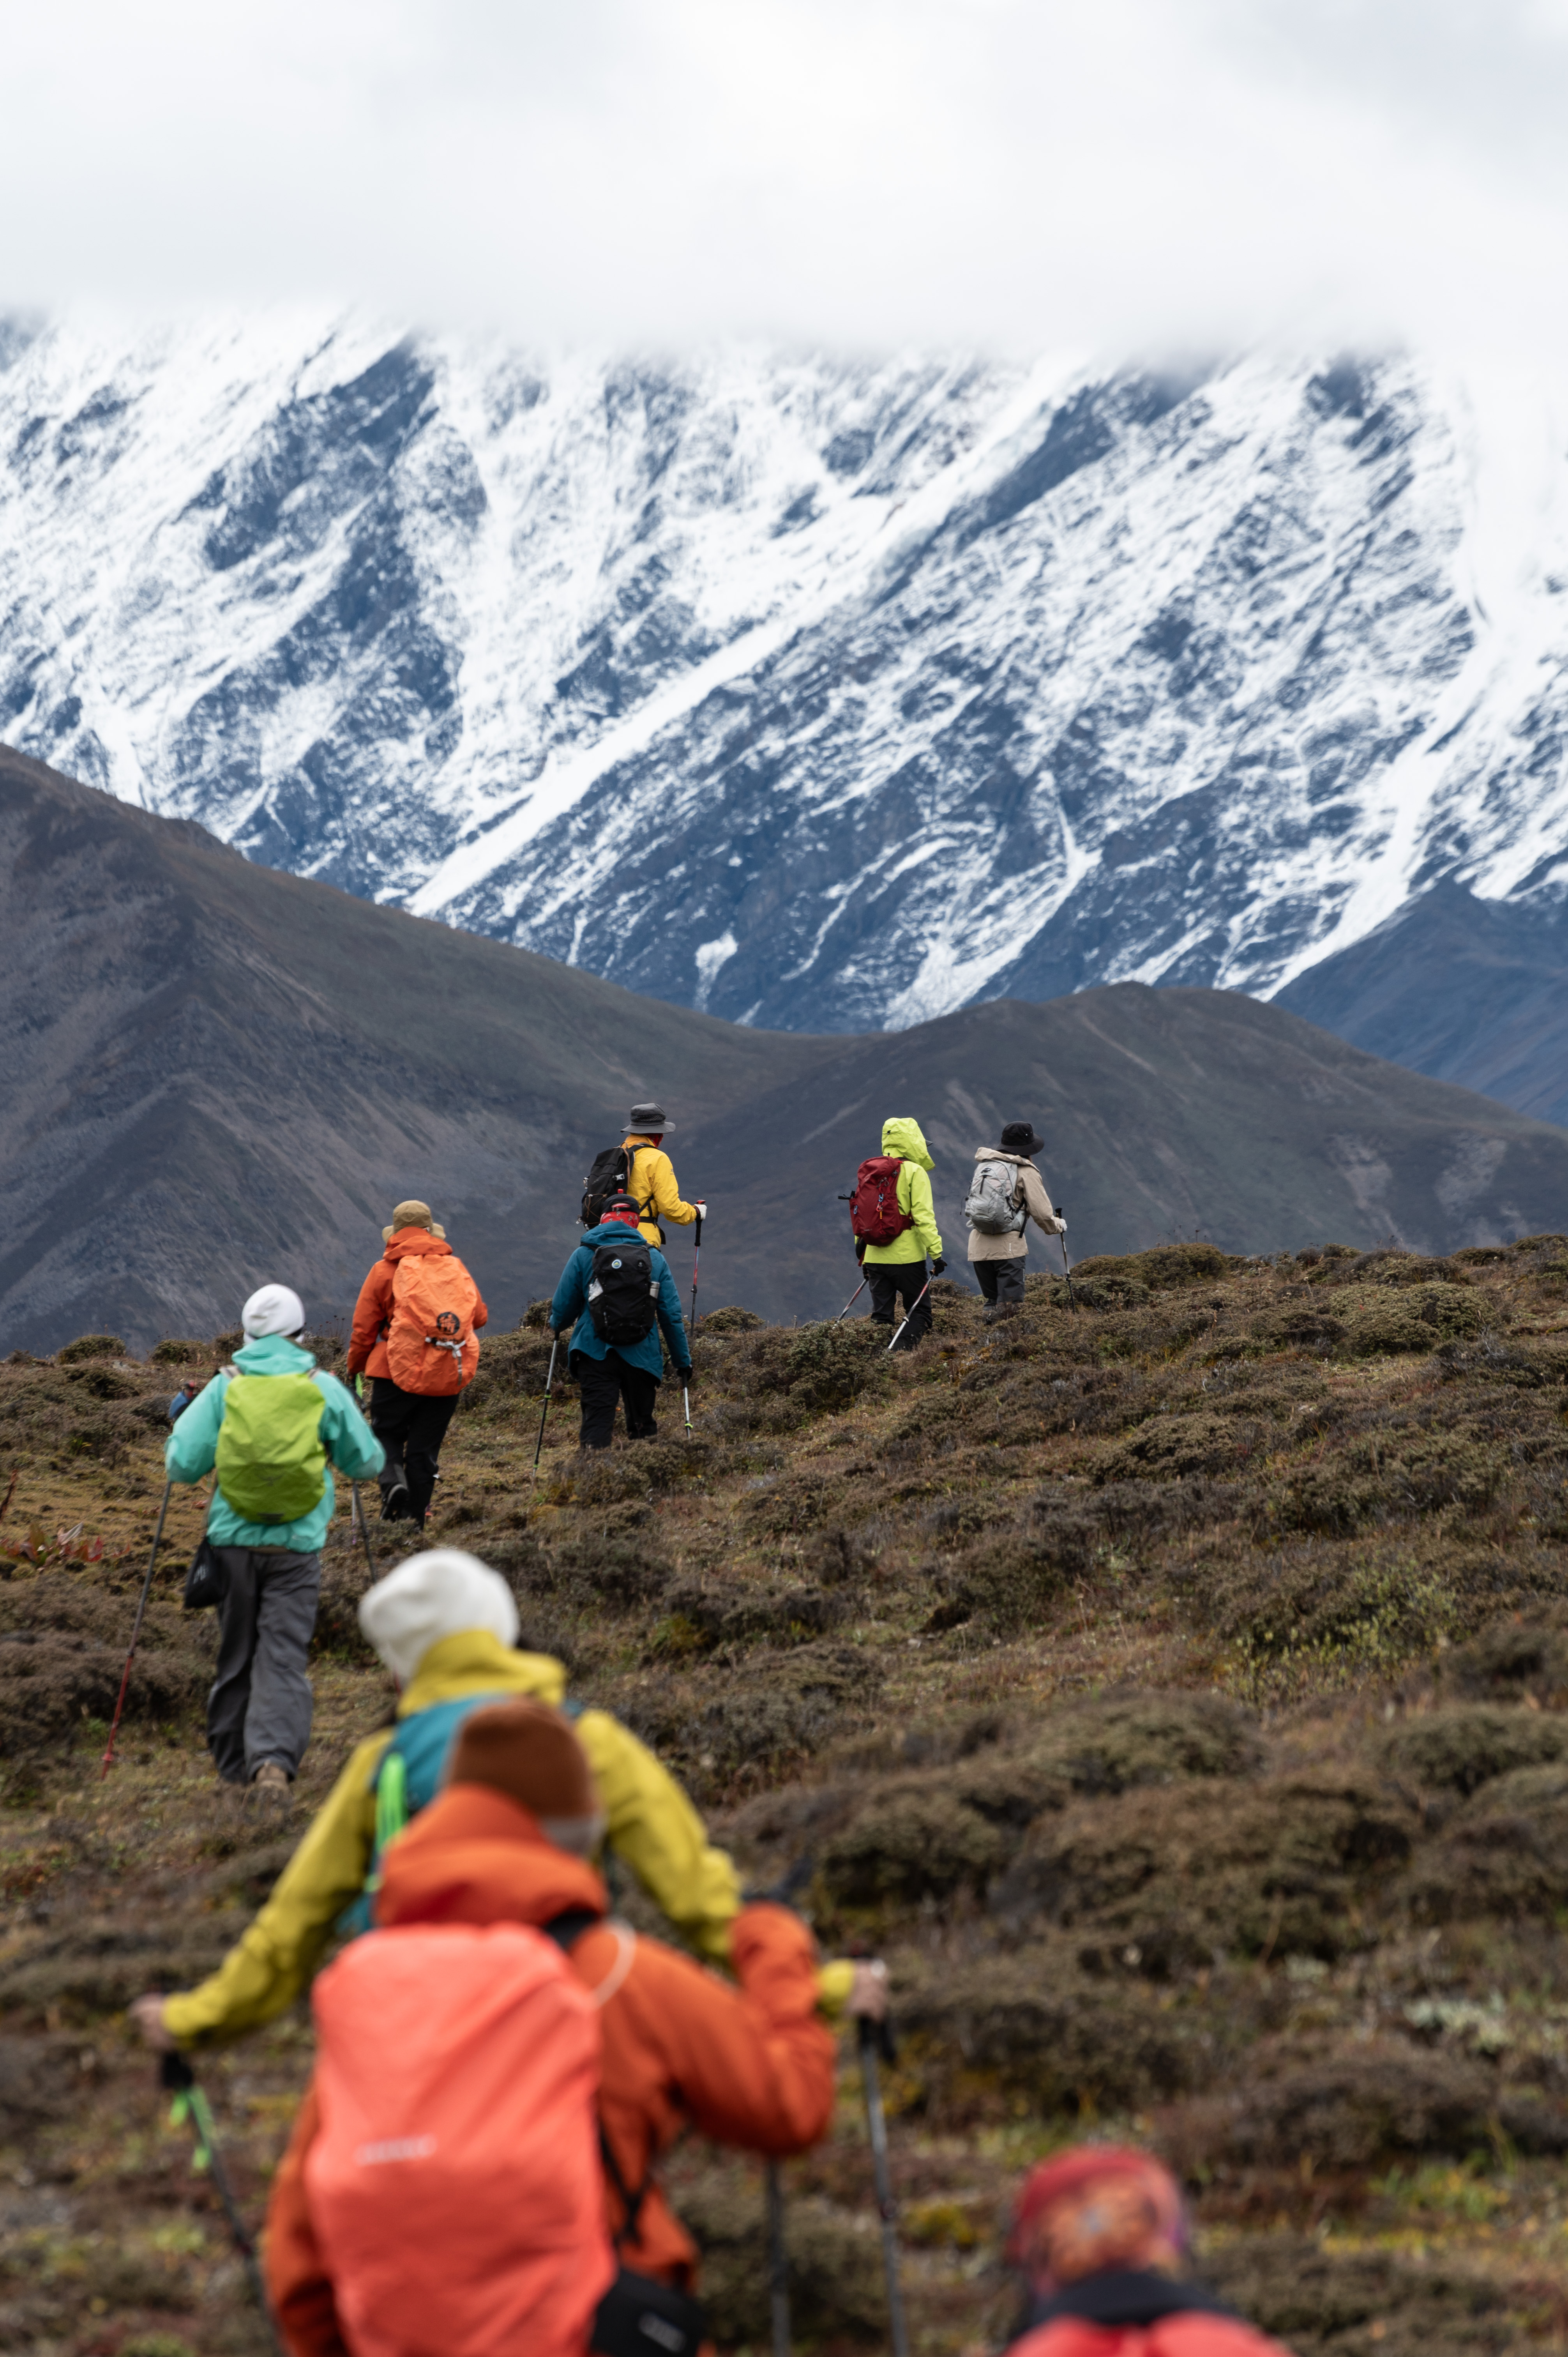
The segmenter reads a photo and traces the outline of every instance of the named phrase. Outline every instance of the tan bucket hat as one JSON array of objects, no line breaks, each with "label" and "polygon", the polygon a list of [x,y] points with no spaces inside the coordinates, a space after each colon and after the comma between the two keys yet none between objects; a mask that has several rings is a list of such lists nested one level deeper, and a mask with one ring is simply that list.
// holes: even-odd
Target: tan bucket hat
[{"label": "tan bucket hat", "polygon": [[423,1227],[437,1240],[446,1241],[445,1228],[435,1222],[430,1208],[424,1202],[412,1199],[400,1203],[395,1207],[390,1225],[383,1227],[381,1232],[383,1243],[389,1242],[394,1233],[407,1227]]}]

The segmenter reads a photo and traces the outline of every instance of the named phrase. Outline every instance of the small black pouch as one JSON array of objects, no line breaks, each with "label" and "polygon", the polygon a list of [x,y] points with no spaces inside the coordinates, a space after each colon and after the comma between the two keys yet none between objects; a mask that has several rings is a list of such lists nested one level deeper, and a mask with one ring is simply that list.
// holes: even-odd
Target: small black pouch
[{"label": "small black pouch", "polygon": [[225,1599],[228,1584],[227,1576],[209,1541],[203,1536],[187,1574],[182,1600],[185,1610],[195,1610],[217,1607]]},{"label": "small black pouch", "polygon": [[622,2267],[598,2306],[588,2345],[593,2357],[695,2357],[708,2333],[702,2304],[688,2294]]}]

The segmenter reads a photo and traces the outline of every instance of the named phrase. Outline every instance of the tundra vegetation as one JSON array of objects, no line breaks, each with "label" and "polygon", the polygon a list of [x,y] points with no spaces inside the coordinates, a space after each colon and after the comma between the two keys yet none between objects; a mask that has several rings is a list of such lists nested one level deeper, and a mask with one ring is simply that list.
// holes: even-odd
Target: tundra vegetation
[{"label": "tundra vegetation", "polygon": [[[809,1857],[808,1903],[824,1947],[886,1955],[903,2043],[886,2080],[917,2346],[942,2353],[1004,2333],[1012,2308],[1000,2237],[1008,2190],[1031,2158],[1092,2128],[1149,2138],[1193,2189],[1206,2273],[1243,2310],[1299,2350],[1398,2357],[1562,2346],[1568,2336],[1568,1238],[1546,1235],[1434,1260],[1330,1245],[1244,1262],[1193,1243],[1080,1265],[1075,1312],[1059,1280],[1031,1275],[1022,1314],[987,1328],[974,1297],[941,1280],[929,1341],[891,1361],[868,1325],[771,1327],[735,1307],[703,1320],[689,1439],[669,1388],[660,1438],[579,1464],[572,1395],[556,1395],[537,1491],[530,1477],[548,1351],[542,1304],[485,1351],[446,1448],[430,1537],[478,1552],[515,1586],[527,1642],[564,1658],[577,1695],[617,1710],[671,1762],[759,1889]],[[0,1817],[5,1910],[0,1968],[0,2348],[102,2357],[261,2350],[222,2219],[124,2014],[141,1989],[188,1985],[219,1959],[270,1883],[353,1742],[385,1717],[392,1695],[354,1619],[368,1573],[341,1513],[329,1542],[316,1647],[317,1732],[298,1789],[282,1812],[215,1789],[199,1727],[215,1631],[178,1605],[200,1506],[177,1493],[113,1772],[98,1770],[159,1494],[166,1395],[234,1344],[166,1340],[139,1364],[109,1335],[0,1369]],[[844,2352],[879,2339],[885,2318],[859,2086],[849,2047],[832,2138],[786,2173],[799,2343]],[[707,2291],[722,2345],[759,2347],[768,2332],[760,2175],[692,2142],[671,2159],[671,2190],[707,2245]],[[311,2048],[297,2014],[201,2063],[242,2202],[258,2218]]]}]

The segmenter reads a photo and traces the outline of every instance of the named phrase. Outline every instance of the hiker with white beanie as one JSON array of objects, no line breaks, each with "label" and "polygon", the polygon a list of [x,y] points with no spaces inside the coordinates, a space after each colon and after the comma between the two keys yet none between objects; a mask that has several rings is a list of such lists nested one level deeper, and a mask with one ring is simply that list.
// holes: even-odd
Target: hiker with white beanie
[{"label": "hiker with white beanie", "polygon": [[220,1653],[206,1715],[209,1747],[221,1781],[285,1795],[297,1772],[312,1729],[312,1694],[306,1665],[320,1591],[320,1549],[335,1507],[332,1467],[356,1480],[379,1472],[383,1453],[349,1391],[298,1343],[306,1318],[300,1297],[285,1286],[268,1285],[252,1295],[242,1312],[245,1343],[179,1416],[165,1449],[169,1480],[191,1484],[217,1469],[202,1546],[219,1592]]},{"label": "hiker with white beanie", "polygon": [[261,1911],[214,1975],[190,1993],[144,1996],[133,2009],[145,2035],[157,2047],[192,2045],[233,2037],[275,2018],[305,1992],[336,1929],[367,1929],[372,1918],[380,1847],[435,1795],[456,1730],[472,1709],[524,1695],[565,1711],[574,1719],[606,1814],[605,1838],[692,1948],[710,1964],[728,1962],[730,1926],[741,1905],[737,1878],[728,1857],[711,1846],[693,1803],[654,1755],[609,1713],[569,1702],[564,1667],[550,1656],[517,1650],[517,1604],[505,1580],[469,1554],[443,1548],[413,1555],[369,1590],[360,1602],[360,1627],[400,1688],[395,1722],[359,1744]]}]

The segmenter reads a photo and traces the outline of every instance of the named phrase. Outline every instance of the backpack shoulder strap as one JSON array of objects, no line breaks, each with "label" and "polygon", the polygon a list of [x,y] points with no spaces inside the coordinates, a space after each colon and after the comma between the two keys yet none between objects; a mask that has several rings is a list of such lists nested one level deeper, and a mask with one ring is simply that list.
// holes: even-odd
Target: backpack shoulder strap
[{"label": "backpack shoulder strap", "polygon": [[[651,1217],[653,1213],[653,1199],[651,1195],[641,1199],[637,1198],[635,1182],[637,1157],[643,1149],[639,1144],[625,1146],[628,1158],[627,1193],[636,1200],[639,1200],[639,1206],[645,1217]],[[656,1150],[650,1147],[650,1152]]]},{"label": "backpack shoulder strap", "polygon": [[[618,2158],[607,2136],[601,2115],[597,2123],[600,2152],[605,2171],[622,2205],[623,2223],[613,2239],[618,2257],[623,2242],[635,2241],[640,2214],[655,2179],[651,2163],[636,2190],[628,2188]],[[605,1916],[588,1910],[567,1910],[540,1926],[541,1931],[567,1954],[586,1931],[605,1924]]]}]

